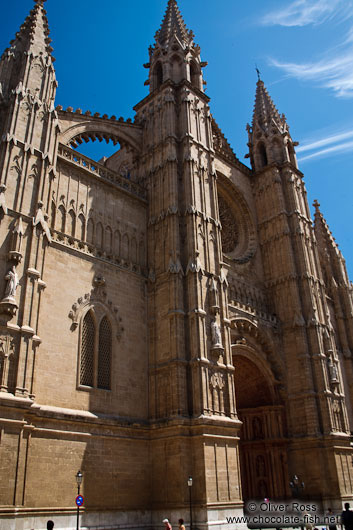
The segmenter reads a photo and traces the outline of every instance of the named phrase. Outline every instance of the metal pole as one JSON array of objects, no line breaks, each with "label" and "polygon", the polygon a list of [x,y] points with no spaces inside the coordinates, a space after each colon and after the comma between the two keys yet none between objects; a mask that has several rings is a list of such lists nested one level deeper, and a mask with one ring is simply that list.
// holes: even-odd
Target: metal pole
[{"label": "metal pole", "polygon": [[192,518],[192,497],[191,492],[192,486],[189,486],[189,502],[190,518],[190,530],[192,530],[193,525]]},{"label": "metal pole", "polygon": [[[77,517],[76,530],[79,530],[79,512],[80,508],[78,504],[77,507]],[[78,484],[78,496],[80,493],[80,484]]]}]

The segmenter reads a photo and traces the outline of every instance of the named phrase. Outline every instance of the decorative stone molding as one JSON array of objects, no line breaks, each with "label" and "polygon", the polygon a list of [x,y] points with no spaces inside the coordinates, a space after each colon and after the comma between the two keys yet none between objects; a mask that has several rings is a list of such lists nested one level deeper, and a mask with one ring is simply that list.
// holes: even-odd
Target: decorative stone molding
[{"label": "decorative stone molding", "polygon": [[122,319],[119,314],[119,309],[108,298],[105,278],[101,275],[96,275],[93,280],[93,288],[90,293],[87,293],[81,297],[78,298],[77,302],[73,304],[68,316],[72,321],[71,329],[72,331],[76,330],[83,314],[86,308],[98,302],[102,304],[107,310],[115,321],[116,327],[116,336],[118,340],[120,340],[124,329],[122,325]]},{"label": "decorative stone molding", "polygon": [[186,275],[191,272],[192,273],[196,273],[200,272],[202,274],[206,273],[204,269],[203,269],[201,261],[199,257],[200,252],[196,250],[195,253],[195,258],[190,258],[186,269]]},{"label": "decorative stone molding", "polygon": [[36,214],[36,215],[33,219],[33,225],[34,227],[38,225],[41,228],[49,243],[51,243],[52,239],[50,230],[47,221],[47,215],[43,214],[42,208],[43,206],[43,202],[39,200],[38,204],[38,208]]}]

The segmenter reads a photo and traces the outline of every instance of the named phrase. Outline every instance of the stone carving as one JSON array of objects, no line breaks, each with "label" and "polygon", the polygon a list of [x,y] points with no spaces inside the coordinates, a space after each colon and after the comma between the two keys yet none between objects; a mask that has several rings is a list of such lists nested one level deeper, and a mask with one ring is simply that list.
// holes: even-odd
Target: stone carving
[{"label": "stone carving", "polygon": [[103,275],[97,274],[93,280],[93,287],[90,293],[87,293],[82,296],[73,304],[68,316],[72,321],[71,329],[72,331],[76,330],[79,324],[82,314],[88,306],[92,306],[97,302],[102,304],[109,312],[115,321],[116,325],[116,336],[118,340],[120,340],[124,329],[122,325],[122,319],[119,314],[119,310],[117,306],[113,305],[112,301],[108,299],[106,288],[106,281]]},{"label": "stone carving", "polygon": [[7,214],[7,207],[5,197],[6,186],[3,184],[1,184],[0,187],[0,207],[5,215]]},{"label": "stone carving", "polygon": [[331,384],[335,384],[339,383],[338,372],[336,364],[330,358],[328,365],[330,380]]},{"label": "stone carving", "polygon": [[214,373],[213,373],[210,378],[210,383],[213,389],[223,389],[225,385],[224,378],[222,374],[218,372]]},{"label": "stone carving", "polygon": [[51,243],[52,239],[49,227],[47,221],[47,216],[43,214],[42,207],[43,207],[43,203],[44,202],[40,201],[38,203],[38,207],[35,218],[33,218],[33,226],[40,226],[44,233],[47,238],[48,242]]},{"label": "stone carving", "polygon": [[220,219],[222,226],[222,251],[225,253],[230,253],[234,251],[238,243],[239,239],[239,232],[237,223],[229,206],[220,194],[218,198],[219,208],[219,213]]},{"label": "stone carving", "polygon": [[14,300],[14,298],[16,291],[17,287],[19,283],[18,277],[15,266],[13,266],[8,272],[5,277],[7,281],[5,289],[5,292],[3,301],[8,300]]},{"label": "stone carving", "polygon": [[212,344],[212,348],[223,348],[222,341],[221,332],[220,327],[216,321],[217,320],[213,320],[211,323],[211,328]]},{"label": "stone carving", "polygon": [[21,216],[16,219],[16,220],[13,226],[11,239],[10,248],[9,252],[8,259],[17,263],[20,263],[22,258],[22,242],[24,234],[24,230]]},{"label": "stone carving", "polygon": [[18,276],[17,274],[15,265],[10,269],[5,276],[6,284],[5,288],[4,297],[0,303],[0,313],[6,313],[11,315],[11,316],[15,315],[18,307],[15,299],[15,295],[19,282]]},{"label": "stone carving", "polygon": [[15,342],[12,336],[8,335],[2,335],[0,338],[0,392],[5,392],[8,390],[9,382],[9,367],[10,357],[14,355],[15,351]]},{"label": "stone carving", "polygon": [[200,253],[197,249],[195,252],[195,258],[190,258],[186,269],[186,275],[190,272],[194,273],[197,272],[201,272],[201,274],[204,274],[204,269],[203,269],[201,261],[199,257]]}]

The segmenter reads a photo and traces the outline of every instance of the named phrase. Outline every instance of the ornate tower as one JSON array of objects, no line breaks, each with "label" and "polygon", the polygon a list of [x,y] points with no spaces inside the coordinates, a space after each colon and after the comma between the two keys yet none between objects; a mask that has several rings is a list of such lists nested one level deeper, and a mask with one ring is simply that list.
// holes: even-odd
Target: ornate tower
[{"label": "ornate tower", "polygon": [[[55,91],[57,86],[50,44],[48,25],[42,0],[38,0],[9,47],[2,56],[0,62],[0,161],[1,203],[3,211],[8,214],[4,219],[1,227],[4,239],[9,231],[7,262],[1,265],[1,277],[6,279],[5,296],[0,304],[0,310],[2,317],[1,326],[5,339],[13,343],[12,368],[8,372],[8,380],[3,382],[4,386],[18,395],[31,396],[33,392],[33,381],[35,350],[40,341],[37,328],[41,294],[45,284],[41,276],[46,246],[51,237],[46,218],[44,200],[48,200],[50,183],[55,175],[54,167],[57,145],[58,121],[54,106]],[[10,271],[14,275],[12,281]]]},{"label": "ornate tower", "polygon": [[[250,157],[254,172],[254,193],[258,219],[258,230],[263,260],[266,285],[277,315],[282,323],[283,343],[283,354],[288,376],[286,383],[286,405],[289,435],[289,473],[305,476],[306,492],[313,499],[319,490],[324,497],[338,502],[343,487],[341,467],[348,463],[345,459],[350,451],[349,444],[349,429],[341,371],[341,361],[333,335],[327,296],[324,285],[316,238],[307,201],[303,175],[297,168],[294,147],[284,115],[280,116],[260,78],[257,85],[255,106],[252,127],[248,126]],[[337,467],[338,457],[341,453],[338,444],[346,455]]]},{"label": "ornate tower", "polygon": [[[227,302],[227,280],[222,266],[221,231],[218,209],[212,133],[209,99],[203,91],[202,67],[207,66],[200,58],[200,49],[194,42],[192,32],[187,30],[175,0],[170,0],[160,29],[156,34],[154,47],[150,47],[149,76],[150,94],[136,106],[136,123],[143,125],[143,162],[149,201],[148,226],[150,365],[150,416],[154,429],[152,453],[154,485],[153,508],[188,506],[187,476],[194,477],[193,492],[196,512],[200,522],[208,520],[213,503],[241,504],[239,478],[236,472],[238,457],[237,433],[240,423],[236,417]],[[175,478],[166,485],[165,477],[171,475]]]}]

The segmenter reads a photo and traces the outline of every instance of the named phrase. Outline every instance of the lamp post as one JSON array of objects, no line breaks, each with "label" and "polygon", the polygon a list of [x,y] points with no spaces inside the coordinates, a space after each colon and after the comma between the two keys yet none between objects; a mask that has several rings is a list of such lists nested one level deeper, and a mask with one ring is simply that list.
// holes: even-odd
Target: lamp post
[{"label": "lamp post", "polygon": [[[75,476],[77,485],[77,495],[80,495],[80,490],[81,482],[82,484],[83,475],[80,470],[79,470]],[[77,515],[76,530],[79,530],[79,513],[80,507],[78,503],[77,506]]]},{"label": "lamp post", "polygon": [[193,527],[192,520],[192,495],[191,488],[192,490],[193,480],[191,476],[188,479],[187,483],[189,488],[189,503],[190,521],[190,530],[192,530],[192,525]]},{"label": "lamp post", "polygon": [[293,496],[295,496],[299,497],[300,489],[302,492],[305,488],[305,485],[303,481],[300,481],[299,477],[296,475],[295,474],[292,478],[292,479],[289,484],[292,491]]}]

